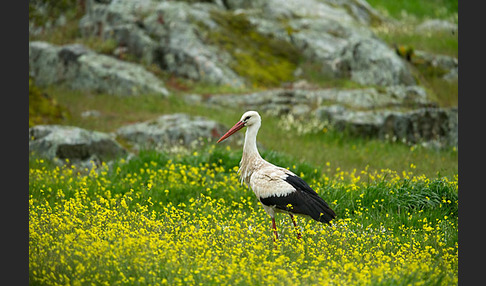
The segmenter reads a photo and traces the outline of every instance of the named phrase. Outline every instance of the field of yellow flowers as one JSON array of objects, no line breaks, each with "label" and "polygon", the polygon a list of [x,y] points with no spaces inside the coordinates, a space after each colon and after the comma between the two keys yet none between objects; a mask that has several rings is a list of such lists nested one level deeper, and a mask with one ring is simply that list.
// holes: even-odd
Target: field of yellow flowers
[{"label": "field of yellow flowers", "polygon": [[188,155],[173,155],[144,151],[130,161],[122,160],[85,171],[74,167],[57,167],[39,158],[32,157],[29,166],[29,279],[31,285],[410,285],[450,285],[458,283],[458,176],[429,178],[408,172],[357,170],[345,172],[327,162],[328,173],[304,164],[295,166],[281,162],[303,177],[336,211],[338,217],[330,227],[306,218],[297,218],[303,237],[297,241],[289,216],[277,215],[277,225],[280,236],[275,244],[272,239],[270,219],[265,213],[251,191],[238,182],[237,172],[241,151],[211,147]]}]

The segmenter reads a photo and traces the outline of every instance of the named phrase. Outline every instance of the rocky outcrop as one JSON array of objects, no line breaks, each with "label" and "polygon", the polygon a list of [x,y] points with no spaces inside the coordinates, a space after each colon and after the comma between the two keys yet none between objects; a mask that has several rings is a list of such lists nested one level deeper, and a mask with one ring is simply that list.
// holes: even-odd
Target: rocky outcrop
[{"label": "rocky outcrop", "polygon": [[128,95],[136,95],[146,93],[153,93],[165,96],[169,94],[162,81],[139,65],[118,60],[112,57],[98,54],[79,44],[75,44],[62,46],[57,46],[44,42],[35,42],[29,42],[29,73],[35,80],[36,84],[40,86],[57,85],[63,85],[69,88],[77,90],[86,90],[92,92],[97,92],[123,96]]},{"label": "rocky outcrop", "polygon": [[[339,89],[279,89],[252,93],[244,95],[232,95],[201,97],[199,101],[211,106],[232,107],[238,107],[242,110],[255,110],[279,116],[290,114],[299,120],[307,121],[311,118],[316,118],[321,121],[330,123],[336,130],[346,131],[354,135],[370,138],[378,138],[388,140],[399,140],[409,144],[423,144],[437,147],[458,146],[458,117],[457,108],[440,108],[434,103],[429,101],[423,88],[416,86],[390,86],[385,88],[370,88],[349,90]],[[196,100],[194,95],[190,95],[190,100]]]},{"label": "rocky outcrop", "polygon": [[38,125],[29,129],[29,152],[33,152],[37,155],[48,159],[56,161],[62,164],[67,158],[71,164],[89,164],[90,161],[97,163],[106,162],[118,157],[123,156],[128,154],[126,150],[110,135],[106,133],[88,130],[72,126],[50,125]]},{"label": "rocky outcrop", "polygon": [[[143,122],[127,125],[120,128],[115,132],[118,139],[132,145],[134,149],[138,150],[143,149],[154,149],[167,151],[180,146],[187,148],[192,148],[208,142],[215,142],[227,131],[228,127],[214,121],[198,116],[191,116],[181,113],[163,115],[155,119]],[[237,136],[234,138],[241,138]]]},{"label": "rocky outcrop", "polygon": [[[88,1],[87,12],[79,24],[83,35],[111,38],[145,63],[155,63],[164,70],[182,77],[223,85],[240,87],[246,83],[267,82],[259,78],[255,79],[250,77],[268,77],[264,70],[269,68],[274,74],[289,69],[298,70],[297,62],[284,57],[280,66],[275,64],[281,59],[268,58],[289,52],[319,66],[322,73],[330,76],[348,78],[364,85],[413,85],[415,82],[404,60],[394,53],[386,44],[375,37],[367,25],[384,21],[382,17],[363,0],[329,1],[301,0],[285,1],[281,0],[263,1],[222,1],[189,3],[176,1],[139,1],[119,0],[115,1]],[[285,74],[277,79],[285,81],[289,75]],[[258,47],[252,48],[252,40]],[[247,43],[239,46],[234,42]]]},{"label": "rocky outcrop", "polygon": [[343,89],[276,89],[246,94],[224,95],[213,95],[201,100],[207,104],[213,106],[233,107],[237,106],[243,109],[258,109],[262,111],[267,111],[276,115],[281,115],[289,113],[296,115],[305,114],[319,106],[337,104],[360,110],[372,109],[395,108],[414,108],[428,106],[434,106],[434,104],[428,100],[425,90],[418,86],[390,86],[385,88]]},{"label": "rocky outcrop", "polygon": [[422,144],[440,148],[450,146],[458,146],[458,113],[457,108],[422,108],[406,111],[389,110],[367,111],[356,111],[348,109],[338,105],[318,107],[315,111],[315,115],[320,119],[329,121],[333,126],[339,130],[345,130],[351,134],[371,138],[378,138],[386,140],[399,141],[409,144]]},{"label": "rocky outcrop", "polygon": [[227,66],[230,56],[226,53],[204,42],[201,36],[200,24],[210,27],[218,26],[211,18],[209,11],[218,7],[207,3],[199,3],[189,4],[184,2],[132,1],[112,1],[108,4],[89,1],[91,4],[87,14],[83,18],[80,23],[81,33],[86,36],[101,35],[105,38],[114,38],[119,45],[127,47],[128,51],[146,63],[155,63],[164,70],[179,76],[224,85],[243,86],[243,79]]}]

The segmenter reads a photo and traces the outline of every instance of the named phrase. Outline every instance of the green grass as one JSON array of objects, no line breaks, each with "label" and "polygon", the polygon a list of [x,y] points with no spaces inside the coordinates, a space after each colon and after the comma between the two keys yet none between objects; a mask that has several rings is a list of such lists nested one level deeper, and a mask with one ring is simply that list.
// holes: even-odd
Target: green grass
[{"label": "green grass", "polygon": [[458,13],[458,0],[432,0],[428,1],[412,0],[400,0],[396,1],[378,0],[368,0],[367,2],[373,7],[379,11],[386,14],[396,19],[413,16],[418,19],[435,18],[446,19]]}]

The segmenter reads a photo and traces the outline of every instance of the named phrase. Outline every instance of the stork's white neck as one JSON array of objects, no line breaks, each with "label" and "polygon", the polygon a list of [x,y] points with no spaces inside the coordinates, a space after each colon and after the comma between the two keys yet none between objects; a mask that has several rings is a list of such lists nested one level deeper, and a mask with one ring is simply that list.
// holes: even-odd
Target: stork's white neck
[{"label": "stork's white neck", "polygon": [[245,140],[243,150],[242,158],[240,162],[240,168],[239,170],[241,181],[246,183],[249,188],[250,184],[249,185],[251,175],[260,168],[265,162],[260,155],[257,148],[256,139],[260,123],[247,127],[245,136]]},{"label": "stork's white neck", "polygon": [[245,140],[243,150],[243,156],[253,156],[258,155],[256,156],[260,157],[257,147],[256,138],[260,127],[260,123],[247,127],[245,136]]}]

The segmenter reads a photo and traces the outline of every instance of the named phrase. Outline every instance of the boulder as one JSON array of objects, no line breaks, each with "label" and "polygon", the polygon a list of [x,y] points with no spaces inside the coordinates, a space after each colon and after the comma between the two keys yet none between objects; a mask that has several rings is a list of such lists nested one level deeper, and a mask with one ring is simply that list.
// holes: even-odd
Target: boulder
[{"label": "boulder", "polygon": [[458,112],[457,108],[424,108],[406,112],[394,112],[386,116],[380,129],[380,137],[396,138],[411,144],[415,144],[419,143],[426,144],[430,144],[437,147],[452,146],[458,146]]},{"label": "boulder", "polygon": [[114,159],[118,157],[127,155],[127,151],[113,138],[113,136],[103,132],[91,131],[77,127],[72,126],[50,125],[37,125],[29,129],[29,152],[33,152],[39,156],[62,163],[67,159],[72,163],[78,163],[82,164],[91,161],[98,162],[106,162]]},{"label": "boulder", "polygon": [[56,46],[45,42],[29,41],[29,73],[34,78],[37,85],[42,86],[46,86],[56,84],[63,85],[69,88],[77,90],[82,90],[123,96],[147,93],[153,93],[165,96],[169,94],[162,81],[139,65],[119,60],[109,56],[98,54],[79,44],[75,44],[62,46]]},{"label": "boulder", "polygon": [[354,81],[363,85],[377,85],[381,86],[402,85],[414,85],[416,83],[404,60],[402,59],[391,49],[383,42],[377,39],[369,38],[365,38],[358,36],[350,39],[337,57],[334,59],[333,66],[335,73],[342,77],[349,78]]},{"label": "boulder", "polygon": [[199,144],[203,144],[207,142],[215,142],[230,128],[221,124],[203,117],[189,115],[181,113],[173,114],[163,115],[155,119],[143,122],[127,125],[120,128],[115,132],[118,138],[123,141],[133,145],[133,148],[137,150],[144,149],[170,150],[176,147],[182,146],[186,148],[190,148],[195,147]]}]

